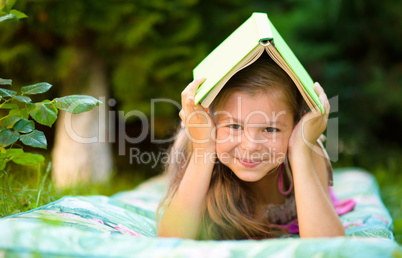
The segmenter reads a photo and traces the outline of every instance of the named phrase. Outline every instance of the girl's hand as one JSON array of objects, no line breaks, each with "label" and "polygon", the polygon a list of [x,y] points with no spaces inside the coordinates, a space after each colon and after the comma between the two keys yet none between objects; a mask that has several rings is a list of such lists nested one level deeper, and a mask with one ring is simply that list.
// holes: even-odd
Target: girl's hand
[{"label": "girl's hand", "polygon": [[185,127],[186,133],[189,138],[193,144],[194,151],[197,148],[203,148],[203,150],[215,151],[215,142],[216,130],[215,125],[212,118],[200,104],[194,105],[194,98],[196,91],[200,85],[204,82],[205,78],[200,78],[193,81],[185,88],[181,94],[182,100],[182,110],[178,113],[183,122]]},{"label": "girl's hand", "polygon": [[293,130],[289,143],[289,158],[293,154],[301,151],[305,153],[310,153],[315,147],[317,140],[320,136],[326,129],[327,125],[328,116],[330,111],[330,107],[329,102],[325,93],[323,89],[317,81],[314,86],[314,90],[318,95],[321,102],[324,108],[325,113],[323,115],[321,111],[318,107],[311,112],[304,114],[301,119],[298,123]]}]

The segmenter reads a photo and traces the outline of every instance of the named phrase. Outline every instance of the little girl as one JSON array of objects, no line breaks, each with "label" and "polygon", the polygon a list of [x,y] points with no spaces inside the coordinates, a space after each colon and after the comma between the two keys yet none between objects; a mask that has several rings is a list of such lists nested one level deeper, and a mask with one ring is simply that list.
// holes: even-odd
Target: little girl
[{"label": "little girl", "polygon": [[290,233],[299,233],[301,237],[322,237],[345,236],[344,228],[332,203],[329,188],[332,183],[332,170],[328,158],[319,138],[326,128],[330,107],[324,91],[317,82],[314,86],[325,111],[323,115],[319,109],[306,113],[304,102],[296,86],[283,70],[264,54],[259,60],[239,72],[229,80],[207,110],[200,105],[194,105],[194,94],[204,79],[197,79],[190,83],[182,93],[182,109],[179,114],[182,120],[182,126],[171,149],[169,162],[166,167],[166,172],[170,177],[170,184],[167,194],[158,208],[158,236],[198,239],[259,239],[284,236]]}]

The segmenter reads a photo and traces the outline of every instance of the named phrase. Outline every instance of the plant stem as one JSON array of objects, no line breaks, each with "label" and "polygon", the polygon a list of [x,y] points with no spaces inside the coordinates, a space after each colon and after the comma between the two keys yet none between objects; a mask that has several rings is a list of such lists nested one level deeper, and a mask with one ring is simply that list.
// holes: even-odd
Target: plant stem
[{"label": "plant stem", "polygon": [[[37,198],[36,207],[36,208],[39,207],[39,204],[41,193],[45,183],[45,181],[50,171],[51,166],[51,162],[49,162],[49,163],[44,176],[40,186],[39,189]],[[40,170],[39,167],[38,170]]]}]

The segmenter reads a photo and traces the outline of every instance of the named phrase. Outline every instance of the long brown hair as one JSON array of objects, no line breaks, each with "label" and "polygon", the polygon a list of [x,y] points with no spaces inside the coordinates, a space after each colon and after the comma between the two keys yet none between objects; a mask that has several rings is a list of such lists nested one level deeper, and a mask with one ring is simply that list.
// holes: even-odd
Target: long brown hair
[{"label": "long brown hair", "polygon": [[[199,230],[198,239],[260,239],[274,237],[284,233],[281,229],[270,225],[267,220],[263,221],[256,218],[256,200],[249,188],[226,166],[217,159],[216,163],[213,169],[209,188],[204,202],[202,219]],[[240,71],[228,81],[209,108],[211,114],[220,109],[230,95],[236,92],[240,92],[254,96],[261,93],[275,94],[279,92],[284,93],[277,96],[283,96],[286,103],[293,114],[295,124],[300,119],[303,108],[303,102],[301,96],[296,87],[288,75],[264,53],[256,62]],[[157,212],[157,221],[159,221],[162,210],[169,205],[179,186],[187,167],[192,151],[192,144],[184,132],[184,128],[179,128],[176,139],[170,150],[170,159],[165,165],[165,173],[169,176],[170,180],[168,191],[160,203]]]}]

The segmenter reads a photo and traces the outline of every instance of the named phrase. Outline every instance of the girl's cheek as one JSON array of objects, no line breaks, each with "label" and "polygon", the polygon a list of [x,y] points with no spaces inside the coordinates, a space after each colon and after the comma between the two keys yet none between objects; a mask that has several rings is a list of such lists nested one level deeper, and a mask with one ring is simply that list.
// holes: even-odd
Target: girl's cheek
[{"label": "girl's cheek", "polygon": [[225,129],[219,129],[217,130],[216,139],[216,152],[219,154],[223,152],[224,152],[228,151],[224,149],[226,149],[225,146],[227,143],[229,135],[228,134]]},{"label": "girl's cheek", "polygon": [[216,152],[219,153],[228,153],[232,151],[236,148],[237,144],[230,141],[230,139],[221,140],[223,139],[219,140],[217,140],[216,145]]},{"label": "girl's cheek", "polygon": [[280,136],[276,137],[267,141],[267,146],[268,146],[273,149],[275,149],[275,151],[286,152],[286,151],[288,147],[288,141],[286,141],[285,137]]},{"label": "girl's cheek", "polygon": [[230,130],[221,130],[223,131],[218,130],[217,133],[216,147],[216,151],[218,158],[223,164],[227,164],[230,160],[231,155],[235,150],[238,144],[235,139],[237,138],[237,136],[233,136],[230,132],[227,132]]},{"label": "girl's cheek", "polygon": [[228,164],[230,161],[230,154],[229,154],[233,148],[232,148],[226,144],[221,144],[217,143],[216,146],[216,152],[217,156],[221,163],[226,164]]},{"label": "girl's cheek", "polygon": [[217,130],[216,139],[216,143],[217,145],[224,144],[230,145],[237,144],[241,138],[241,134],[237,132],[233,132],[233,131],[227,128],[221,128]]}]

